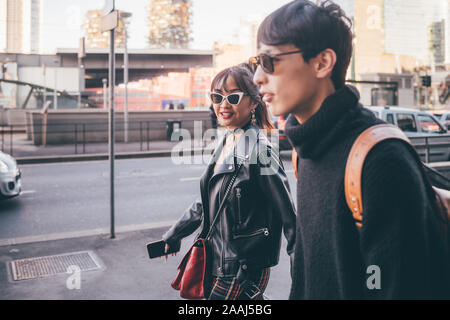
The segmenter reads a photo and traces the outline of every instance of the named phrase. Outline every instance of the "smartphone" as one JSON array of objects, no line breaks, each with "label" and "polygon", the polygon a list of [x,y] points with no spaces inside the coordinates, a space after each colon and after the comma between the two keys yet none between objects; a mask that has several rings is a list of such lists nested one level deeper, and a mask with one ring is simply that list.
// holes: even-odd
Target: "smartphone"
[{"label": "smartphone", "polygon": [[159,257],[164,256],[167,254],[175,253],[179,251],[180,250],[180,246],[170,246],[169,250],[166,254],[165,249],[165,244],[166,244],[164,240],[159,240],[161,241],[158,241],[147,244],[147,249],[149,256],[150,260],[151,259]]}]

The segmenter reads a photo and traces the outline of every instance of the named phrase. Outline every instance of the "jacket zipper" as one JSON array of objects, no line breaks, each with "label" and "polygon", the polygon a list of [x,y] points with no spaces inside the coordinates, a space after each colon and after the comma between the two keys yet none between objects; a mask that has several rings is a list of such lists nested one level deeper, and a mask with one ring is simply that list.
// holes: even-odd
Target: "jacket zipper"
[{"label": "jacket zipper", "polygon": [[[225,259],[224,248],[225,244],[223,234],[224,229],[223,222],[223,216],[222,214],[219,218],[220,229],[221,245],[221,259],[219,267],[221,273],[223,274],[224,270],[224,267],[223,269]],[[223,180],[222,185],[219,191],[219,204],[222,200],[220,198],[220,194],[224,191],[225,183],[226,179]]]},{"label": "jacket zipper", "polygon": [[241,190],[240,188],[236,188],[236,195],[238,202],[238,224],[240,225],[242,223],[241,214],[240,201],[241,203]]},{"label": "jacket zipper", "polygon": [[[225,243],[223,237],[223,231],[225,228],[223,225],[223,215],[222,215],[219,220],[219,222],[222,227],[222,229],[220,233],[221,235],[222,244],[221,253],[221,264],[219,267],[222,274],[224,273],[224,269],[225,259],[224,249]],[[222,184],[221,193],[225,183],[225,179]],[[239,168],[243,163],[242,161],[237,167]],[[219,194],[219,204],[220,202],[220,192]]]},{"label": "jacket zipper", "polygon": [[269,232],[268,228],[263,228],[258,230],[257,230],[249,234],[241,235],[233,235],[233,239],[236,239],[250,237],[263,233],[265,236],[269,236]]},{"label": "jacket zipper", "polygon": [[222,215],[220,218],[220,222],[222,227],[221,233],[220,231],[222,243],[221,254],[221,262],[220,269],[222,273],[224,272],[224,268],[223,268],[225,260],[224,248],[225,244],[223,236],[223,231],[224,229]]}]

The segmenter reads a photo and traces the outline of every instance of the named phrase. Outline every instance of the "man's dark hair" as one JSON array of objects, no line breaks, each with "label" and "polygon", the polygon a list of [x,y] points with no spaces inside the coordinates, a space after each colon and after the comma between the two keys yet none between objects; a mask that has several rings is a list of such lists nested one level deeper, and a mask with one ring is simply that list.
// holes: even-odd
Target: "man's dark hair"
[{"label": "man's dark hair", "polygon": [[303,58],[307,63],[312,58],[316,57],[319,53],[328,48],[333,50],[336,54],[337,60],[332,73],[331,78],[336,90],[344,86],[347,69],[349,65],[353,50],[352,41],[353,37],[351,29],[352,22],[338,5],[328,0],[317,5],[310,1],[304,0],[295,0],[283,6],[272,13],[263,21],[258,30],[257,41],[258,45],[262,43],[275,46],[279,45],[290,44],[294,45],[303,51]]}]

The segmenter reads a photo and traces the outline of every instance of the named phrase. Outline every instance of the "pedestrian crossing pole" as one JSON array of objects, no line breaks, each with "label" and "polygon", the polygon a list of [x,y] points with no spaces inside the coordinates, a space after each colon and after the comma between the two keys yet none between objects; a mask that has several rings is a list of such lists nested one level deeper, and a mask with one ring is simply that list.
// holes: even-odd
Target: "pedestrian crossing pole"
[{"label": "pedestrian crossing pole", "polygon": [[114,149],[115,141],[114,116],[114,98],[115,76],[115,55],[114,48],[115,34],[115,29],[118,25],[119,17],[118,11],[115,10],[115,0],[105,0],[105,8],[104,15],[101,22],[101,29],[102,33],[108,31],[110,32],[109,68],[109,143],[110,178],[110,238],[115,239],[115,205],[114,188],[115,184],[114,169],[114,163],[115,153]]}]

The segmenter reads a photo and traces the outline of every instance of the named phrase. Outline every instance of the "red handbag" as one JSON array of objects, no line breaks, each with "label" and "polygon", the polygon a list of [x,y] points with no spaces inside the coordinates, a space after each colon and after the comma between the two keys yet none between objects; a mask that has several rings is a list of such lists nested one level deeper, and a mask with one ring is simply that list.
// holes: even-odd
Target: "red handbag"
[{"label": "red handbag", "polygon": [[211,236],[215,224],[224,206],[230,190],[245,159],[242,158],[227,188],[217,214],[216,214],[205,239],[201,238],[196,239],[194,243],[184,257],[178,267],[178,274],[171,284],[174,289],[180,291],[180,297],[187,299],[205,299],[209,293],[211,278],[207,264],[209,261],[207,243]]},{"label": "red handbag", "polygon": [[178,274],[171,284],[174,289],[180,291],[180,297],[187,299],[205,299],[205,287],[207,288],[209,278],[207,275],[206,260],[207,262],[206,243],[205,239],[197,239],[183,258],[178,268]]}]

